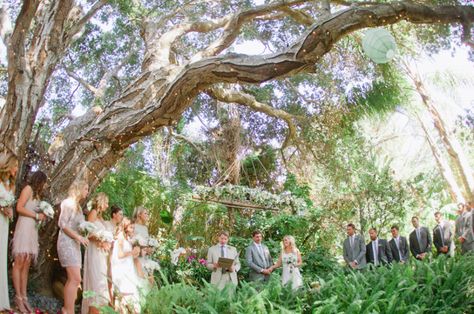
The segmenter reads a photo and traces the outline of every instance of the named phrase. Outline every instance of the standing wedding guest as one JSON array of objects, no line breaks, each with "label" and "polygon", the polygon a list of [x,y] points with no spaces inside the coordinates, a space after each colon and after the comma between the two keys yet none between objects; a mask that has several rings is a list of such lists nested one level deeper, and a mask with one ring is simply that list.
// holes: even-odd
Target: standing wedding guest
[{"label": "standing wedding guest", "polygon": [[424,260],[431,251],[431,244],[432,242],[430,233],[428,229],[419,225],[419,218],[416,216],[412,216],[412,224],[415,229],[411,232],[409,236],[410,248],[412,254],[416,259],[420,260]]},{"label": "standing wedding guest", "polygon": [[283,238],[282,245],[282,249],[279,257],[277,261],[273,267],[272,265],[272,271],[277,268],[283,266],[282,277],[282,285],[287,285],[285,284],[291,283],[292,289],[296,290],[303,285],[303,280],[299,268],[302,264],[302,260],[300,252],[296,246],[294,237],[288,235]]},{"label": "standing wedding guest", "polygon": [[456,217],[455,224],[455,235],[456,239],[459,239],[460,238],[462,234],[462,229],[463,215],[464,211],[465,213],[466,205],[462,203],[457,204],[457,208],[456,212],[458,216]]},{"label": "standing wedding guest", "polygon": [[117,238],[114,244],[111,261],[112,276],[112,280],[114,288],[118,293],[115,297],[118,302],[118,307],[125,307],[131,312],[140,313],[138,283],[138,275],[135,266],[134,259],[137,259],[140,253],[140,248],[136,246],[134,247],[131,242],[134,234],[134,226],[128,218],[124,218],[122,221]]},{"label": "standing wedding guest", "polygon": [[[94,292],[94,296],[87,298],[83,298],[82,303],[82,314],[88,314],[86,313],[96,314],[100,313],[98,307],[102,306],[106,306],[110,304],[110,298],[108,282],[108,254],[111,247],[111,242],[102,241],[91,235],[89,238],[89,244],[86,249],[84,258],[83,285],[83,291],[90,291]],[[87,217],[87,220],[95,225],[97,231],[107,231],[102,214],[107,210],[109,199],[107,195],[101,192],[96,195],[92,202],[92,208]]]},{"label": "standing wedding guest", "polygon": [[37,224],[45,220],[46,218],[45,214],[40,212],[39,205],[47,179],[47,175],[40,171],[36,171],[31,177],[28,184],[22,190],[17,203],[16,209],[19,216],[17,221],[13,239],[12,252],[14,260],[12,271],[12,278],[13,284],[16,294],[15,299],[15,303],[19,311],[23,313],[34,311],[33,307],[29,304],[27,296],[27,287],[29,270],[31,261],[36,262],[39,249]]},{"label": "standing wedding guest", "polygon": [[257,230],[252,233],[253,243],[247,247],[246,252],[246,261],[249,267],[250,267],[249,278],[250,281],[260,281],[267,282],[272,272],[272,268],[273,262],[270,252],[267,246],[262,243],[263,237],[262,233]]},{"label": "standing wedding guest", "polygon": [[392,254],[393,260],[402,264],[408,262],[410,256],[409,254],[410,252],[408,242],[406,238],[407,237],[400,236],[399,233],[399,228],[396,224],[391,227],[391,233],[393,238],[389,242]]},{"label": "standing wedding guest", "polygon": [[[208,249],[207,258],[207,268],[212,271],[211,278],[211,284],[217,286],[221,290],[228,284],[238,285],[237,273],[240,269],[241,265],[240,264],[238,253],[235,247],[228,245],[229,236],[227,232],[221,231],[218,235],[219,243],[213,246]],[[232,266],[227,269],[222,268],[218,263],[220,257],[234,260]]]},{"label": "standing wedding guest", "polygon": [[354,224],[351,223],[347,225],[346,231],[348,236],[345,240],[343,244],[343,255],[344,259],[348,266],[352,269],[361,269],[365,268],[366,264],[366,247],[363,239],[361,235],[356,235],[356,229]]},{"label": "standing wedding guest", "polygon": [[119,226],[124,218],[123,209],[116,205],[112,205],[110,211],[110,220],[104,222],[106,229],[107,230],[113,233],[115,239],[118,233]]},{"label": "standing wedding guest", "polygon": [[468,201],[465,208],[465,212],[463,214],[461,230],[462,230],[459,240],[461,244],[462,255],[463,254],[474,252],[474,238],[473,221],[472,214],[473,216],[474,201]]},{"label": "standing wedding guest", "polygon": [[435,245],[438,255],[445,254],[447,255],[450,251],[450,248],[452,244],[452,237],[451,226],[449,222],[443,219],[441,214],[438,210],[434,215],[437,224],[433,230],[433,244]]},{"label": "standing wedding guest", "polygon": [[366,259],[367,263],[373,264],[375,266],[386,265],[392,262],[392,253],[387,240],[379,238],[377,232],[376,228],[369,228],[369,234],[371,241],[366,246]]},{"label": "standing wedding guest", "polygon": [[8,288],[7,262],[9,227],[9,221],[13,216],[13,212],[11,200],[13,200],[14,196],[16,174],[18,170],[18,161],[15,155],[10,151],[5,151],[0,153],[0,201],[5,205],[4,207],[0,206],[0,312],[5,311],[10,312],[10,306]]},{"label": "standing wedding guest", "polygon": [[88,184],[83,181],[75,181],[69,189],[69,197],[62,201],[60,206],[61,210],[58,223],[60,229],[57,244],[57,250],[60,263],[62,267],[66,268],[67,276],[67,280],[64,289],[64,306],[61,310],[62,314],[74,314],[74,306],[77,296],[77,291],[81,283],[81,270],[82,262],[80,245],[87,246],[89,242],[87,238],[83,237],[79,232],[79,225],[85,220],[79,203],[88,196]]}]

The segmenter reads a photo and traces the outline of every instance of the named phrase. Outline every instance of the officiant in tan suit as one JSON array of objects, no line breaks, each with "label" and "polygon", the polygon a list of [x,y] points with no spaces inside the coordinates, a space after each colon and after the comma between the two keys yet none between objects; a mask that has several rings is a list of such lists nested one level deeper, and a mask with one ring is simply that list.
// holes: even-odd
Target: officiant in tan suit
[{"label": "officiant in tan suit", "polygon": [[[238,284],[237,273],[240,269],[241,265],[240,264],[238,253],[235,247],[228,245],[229,236],[227,232],[221,231],[218,235],[219,243],[213,246],[208,249],[207,260],[207,268],[212,271],[211,278],[211,284],[216,285],[219,289],[223,289],[229,282],[235,286]],[[234,260],[233,264],[229,269],[224,269],[217,263],[220,257]]]}]

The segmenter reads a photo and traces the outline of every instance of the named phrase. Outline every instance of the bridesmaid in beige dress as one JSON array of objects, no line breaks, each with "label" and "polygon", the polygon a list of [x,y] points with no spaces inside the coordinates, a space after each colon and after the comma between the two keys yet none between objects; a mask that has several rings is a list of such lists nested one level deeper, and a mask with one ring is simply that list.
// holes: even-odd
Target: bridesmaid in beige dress
[{"label": "bridesmaid in beige dress", "polygon": [[[13,216],[13,211],[11,206],[6,207],[0,207],[0,312],[6,311],[10,313],[10,306],[8,290],[7,261],[8,240],[9,228],[9,221]],[[18,161],[15,155],[10,151],[2,151],[0,154],[0,199],[3,200],[7,197],[14,197],[15,187],[15,180],[18,167]]]},{"label": "bridesmaid in beige dress", "polygon": [[[92,291],[95,293],[93,297],[87,298],[83,298],[82,303],[82,314],[96,314],[100,313],[98,307],[110,305],[110,297],[108,285],[108,255],[112,244],[108,242],[102,242],[90,235],[89,240],[89,244],[85,252],[84,262],[83,283],[83,291]],[[101,192],[96,195],[93,200],[92,210],[88,213],[87,221],[94,223],[98,230],[107,230],[102,216],[103,212],[107,209],[109,200],[107,195]]]},{"label": "bridesmaid in beige dress", "polygon": [[17,221],[13,241],[12,254],[14,258],[12,273],[13,284],[16,292],[15,301],[18,310],[22,313],[30,313],[34,311],[28,301],[27,294],[27,287],[29,270],[31,261],[36,262],[39,247],[38,238],[38,230],[36,227],[37,222],[46,220],[46,216],[39,212],[39,204],[43,189],[47,181],[47,177],[42,171],[36,171],[31,177],[28,184],[22,190],[16,208],[19,217]]},{"label": "bridesmaid in beige dress", "polygon": [[60,229],[57,244],[57,248],[59,260],[62,267],[66,268],[67,276],[67,280],[64,289],[64,306],[61,310],[62,314],[74,314],[74,306],[77,296],[77,290],[81,283],[81,269],[82,263],[80,245],[88,246],[89,240],[83,237],[79,233],[79,224],[84,221],[84,217],[79,202],[87,197],[88,193],[88,184],[83,181],[73,182],[69,190],[69,197],[61,202],[61,211],[58,223]]}]

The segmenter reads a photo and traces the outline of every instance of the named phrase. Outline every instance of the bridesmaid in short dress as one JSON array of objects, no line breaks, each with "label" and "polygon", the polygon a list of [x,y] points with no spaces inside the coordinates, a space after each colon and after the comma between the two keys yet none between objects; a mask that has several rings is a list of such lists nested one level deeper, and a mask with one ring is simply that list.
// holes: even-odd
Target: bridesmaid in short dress
[{"label": "bridesmaid in short dress", "polygon": [[69,190],[69,197],[61,202],[61,211],[58,223],[60,229],[57,244],[57,248],[59,260],[62,267],[66,268],[67,276],[67,280],[64,289],[64,306],[61,310],[62,313],[73,314],[78,288],[81,283],[81,269],[82,263],[80,245],[87,246],[89,242],[87,238],[81,236],[79,232],[79,224],[84,221],[84,217],[79,202],[87,197],[88,193],[88,184],[83,181],[73,182]]},{"label": "bridesmaid in short dress", "polygon": [[[0,312],[7,311],[5,312],[10,312],[10,306],[8,288],[7,263],[8,238],[9,232],[9,219],[11,219],[13,215],[12,206],[6,206],[4,207],[0,207]],[[15,180],[18,167],[18,161],[14,153],[9,150],[4,150],[0,152],[0,200],[4,200],[7,198],[13,198],[15,193]]]},{"label": "bridesmaid in short dress", "polygon": [[36,225],[39,221],[43,221],[47,218],[44,214],[39,212],[39,204],[43,189],[47,181],[47,177],[42,171],[36,171],[31,177],[28,184],[22,190],[16,207],[19,217],[17,221],[13,239],[12,252],[14,259],[12,274],[13,283],[16,293],[15,300],[18,310],[22,313],[30,313],[34,311],[28,301],[27,294],[27,288],[29,269],[32,261],[36,262],[39,248],[38,237],[38,229]]}]

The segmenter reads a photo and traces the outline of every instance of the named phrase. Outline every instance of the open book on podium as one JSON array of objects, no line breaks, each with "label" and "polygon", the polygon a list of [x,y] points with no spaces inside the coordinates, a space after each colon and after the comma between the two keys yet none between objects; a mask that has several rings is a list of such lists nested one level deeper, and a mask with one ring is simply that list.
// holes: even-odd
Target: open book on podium
[{"label": "open book on podium", "polygon": [[218,262],[219,266],[223,269],[228,270],[231,266],[232,268],[233,262],[234,264],[234,259],[225,258],[223,257],[219,257]]}]

